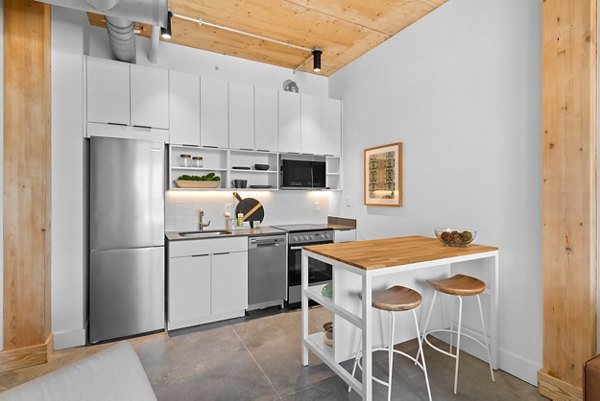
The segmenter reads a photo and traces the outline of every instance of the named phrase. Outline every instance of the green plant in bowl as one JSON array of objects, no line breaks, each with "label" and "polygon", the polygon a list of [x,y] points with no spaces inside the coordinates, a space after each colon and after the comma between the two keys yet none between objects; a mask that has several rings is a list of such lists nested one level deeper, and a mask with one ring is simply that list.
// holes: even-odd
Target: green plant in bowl
[{"label": "green plant in bowl", "polygon": [[189,181],[220,181],[221,179],[220,177],[215,175],[215,173],[209,173],[209,174],[202,176],[197,176],[183,175],[178,178],[178,180]]}]

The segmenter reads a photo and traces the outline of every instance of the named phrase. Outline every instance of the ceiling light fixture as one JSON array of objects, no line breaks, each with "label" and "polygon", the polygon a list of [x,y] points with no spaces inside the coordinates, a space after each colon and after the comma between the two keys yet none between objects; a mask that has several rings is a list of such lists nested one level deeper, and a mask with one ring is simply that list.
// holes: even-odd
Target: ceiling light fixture
[{"label": "ceiling light fixture", "polygon": [[167,24],[166,28],[161,28],[161,37],[164,39],[168,40],[172,38],[172,25],[171,21],[173,16],[173,14],[170,10],[168,13]]},{"label": "ceiling light fixture", "polygon": [[320,72],[321,70],[321,61],[322,49],[317,47],[316,47],[312,49],[313,63],[313,71],[316,72]]}]

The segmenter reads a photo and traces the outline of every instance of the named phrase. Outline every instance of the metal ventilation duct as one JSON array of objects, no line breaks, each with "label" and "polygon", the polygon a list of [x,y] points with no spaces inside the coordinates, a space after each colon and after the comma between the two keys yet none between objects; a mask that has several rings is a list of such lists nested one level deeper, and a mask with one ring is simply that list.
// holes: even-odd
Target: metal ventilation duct
[{"label": "metal ventilation duct", "polygon": [[113,17],[105,16],[107,31],[112,54],[117,60],[134,63],[136,54],[135,47],[135,41],[134,22],[129,20]]},{"label": "metal ventilation duct", "polygon": [[168,11],[168,0],[38,0],[52,5],[89,12],[99,13],[110,17],[114,17],[162,27],[166,27]]},{"label": "metal ventilation duct", "polygon": [[[40,0],[44,2],[53,5],[89,12],[104,14],[112,54],[117,60],[128,62],[135,62],[135,44],[134,21],[153,25],[153,31],[159,31],[161,27],[166,27],[168,16],[168,0]],[[153,36],[153,40],[151,49],[150,60],[155,63],[157,58],[158,38]]]}]

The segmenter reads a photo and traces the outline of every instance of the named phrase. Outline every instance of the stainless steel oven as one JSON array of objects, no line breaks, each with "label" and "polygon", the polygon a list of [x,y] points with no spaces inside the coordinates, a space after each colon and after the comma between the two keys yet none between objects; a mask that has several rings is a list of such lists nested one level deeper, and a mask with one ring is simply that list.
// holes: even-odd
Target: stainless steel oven
[{"label": "stainless steel oven", "polygon": [[[287,303],[288,307],[299,307],[301,300],[301,253],[302,247],[311,245],[328,244],[333,243],[333,235],[332,230],[324,230],[320,231],[312,231],[308,232],[288,233],[288,298]],[[332,276],[332,266],[326,263],[309,258],[309,285],[319,285],[331,282]]]}]

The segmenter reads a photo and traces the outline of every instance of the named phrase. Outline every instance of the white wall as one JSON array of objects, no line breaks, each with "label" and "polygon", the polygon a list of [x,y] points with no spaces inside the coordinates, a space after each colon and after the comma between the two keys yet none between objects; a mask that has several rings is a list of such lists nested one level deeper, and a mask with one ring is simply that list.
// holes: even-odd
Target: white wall
[{"label": "white wall", "polygon": [[83,104],[83,75],[84,13],[54,6],[52,10],[52,205],[52,278],[52,326],[55,348],[58,349],[85,344],[86,310],[86,273],[87,245],[84,233],[84,217]]},{"label": "white wall", "polygon": [[[536,370],[542,365],[541,216],[541,3],[535,0],[452,0],[332,76],[329,83],[330,96],[344,99],[344,192],[335,205],[341,215],[358,218],[358,237],[362,239],[411,234],[433,235],[434,227],[465,227],[478,229],[477,243],[500,246],[500,368],[536,384]],[[404,208],[363,207],[362,159],[364,149],[399,141],[404,142]]]},{"label": "white wall", "polygon": [[[283,82],[288,79],[292,79],[297,82],[302,93],[326,97],[328,93],[328,81],[326,77],[300,72],[293,74],[291,69],[271,65],[223,55],[161,41],[159,45],[158,60],[157,64],[151,64],[148,60],[148,52],[150,45],[150,40],[142,37],[137,37],[136,48],[136,64],[156,66],[156,67],[238,82],[254,84],[258,86],[282,89]],[[88,33],[88,55],[96,57],[111,58],[106,29],[95,27],[90,27]]]}]

